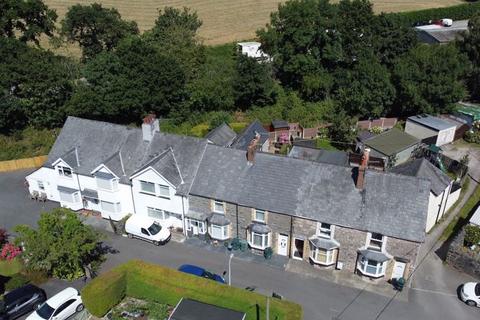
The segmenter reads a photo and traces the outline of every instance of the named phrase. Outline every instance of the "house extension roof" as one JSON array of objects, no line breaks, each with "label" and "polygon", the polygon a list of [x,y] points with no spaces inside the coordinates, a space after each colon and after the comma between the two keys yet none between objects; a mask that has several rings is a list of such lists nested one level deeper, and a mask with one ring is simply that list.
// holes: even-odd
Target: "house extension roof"
[{"label": "house extension roof", "polygon": [[221,125],[215,128],[208,133],[205,137],[205,139],[206,139],[217,145],[226,147],[230,145],[237,135],[226,123],[222,123]]},{"label": "house extension roof", "polygon": [[244,129],[234,140],[231,145],[232,148],[244,150],[246,151],[250,143],[255,136],[256,132],[260,134],[260,140],[257,145],[263,145],[269,137],[269,133],[262,125],[258,120],[255,120]]},{"label": "house extension roof", "polygon": [[199,164],[208,140],[156,132],[151,143],[143,141],[141,129],[103,122],[72,117],[68,117],[52,149],[44,166],[49,167],[66,153],[71,151],[74,145],[78,155],[79,165],[74,168],[76,172],[82,175],[91,176],[91,172],[100,165],[103,164],[116,175],[120,178],[120,182],[130,184],[129,177],[135,172],[146,165],[163,152],[170,149],[174,156],[184,182],[177,187],[177,193],[187,195]]},{"label": "house extension roof", "polygon": [[434,116],[428,115],[415,115],[417,116],[412,116],[407,119],[409,120],[422,125],[437,131],[439,131],[455,127],[455,125],[443,119]]},{"label": "house extension roof", "polygon": [[356,189],[352,176],[357,169],[261,153],[256,153],[254,165],[247,164],[244,151],[219,147],[214,145],[208,145],[191,190],[191,194],[284,214],[296,216],[341,226],[379,233],[398,238],[420,242],[424,241],[427,208],[430,184],[427,180],[389,173],[366,170],[365,187],[362,191]]},{"label": "house extension roof", "polygon": [[274,129],[283,128],[290,128],[289,123],[287,121],[283,120],[273,120],[272,122],[272,126]]},{"label": "house extension roof", "polygon": [[326,150],[295,145],[294,145],[290,151],[288,156],[293,158],[306,160],[338,165],[343,166],[348,166],[348,153],[343,151],[338,151]]},{"label": "house extension roof", "polygon": [[452,22],[452,26],[448,27],[436,24],[433,24],[415,27],[418,36],[420,41],[428,43],[445,43],[453,41],[460,37],[462,37],[462,33],[468,30],[468,20],[457,20]]},{"label": "house extension roof", "polygon": [[170,317],[169,320],[244,320],[246,316],[245,313],[209,304],[190,299],[183,298],[177,305]]},{"label": "house extension roof", "polygon": [[387,156],[391,156],[404,150],[420,142],[418,139],[398,129],[394,128],[366,140],[365,141],[365,145]]},{"label": "house extension roof", "polygon": [[422,178],[429,180],[431,184],[431,191],[437,196],[442,193],[451,182],[450,178],[438,168],[424,158],[420,158],[402,164],[392,168],[390,171],[396,173],[411,176]]}]

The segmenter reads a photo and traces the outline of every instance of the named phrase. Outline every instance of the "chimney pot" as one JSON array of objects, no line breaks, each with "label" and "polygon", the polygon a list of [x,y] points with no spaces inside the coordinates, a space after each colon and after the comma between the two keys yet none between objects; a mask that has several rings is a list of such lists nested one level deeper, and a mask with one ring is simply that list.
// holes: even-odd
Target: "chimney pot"
[{"label": "chimney pot", "polygon": [[366,170],[368,166],[370,149],[369,148],[365,148],[363,152],[363,153],[360,165],[358,169],[358,174],[356,182],[356,188],[362,190],[364,187],[365,170]]}]

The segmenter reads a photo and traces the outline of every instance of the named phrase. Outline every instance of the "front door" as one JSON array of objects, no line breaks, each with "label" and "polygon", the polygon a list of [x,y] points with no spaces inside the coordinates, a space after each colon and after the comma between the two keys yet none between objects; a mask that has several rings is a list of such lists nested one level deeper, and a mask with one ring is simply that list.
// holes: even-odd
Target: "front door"
[{"label": "front door", "polygon": [[294,249],[293,258],[301,260],[303,260],[304,242],[304,240],[303,239],[295,238],[294,241]]},{"label": "front door", "polygon": [[404,277],[404,275],[406,264],[405,262],[397,261],[395,261],[392,273],[392,279]]},{"label": "front door", "polygon": [[192,234],[194,235],[198,235],[199,233],[199,229],[198,224],[200,224],[196,221],[191,220],[193,221],[191,221]]},{"label": "front door", "polygon": [[288,235],[280,234],[278,235],[277,254],[280,255],[287,256],[288,254]]}]

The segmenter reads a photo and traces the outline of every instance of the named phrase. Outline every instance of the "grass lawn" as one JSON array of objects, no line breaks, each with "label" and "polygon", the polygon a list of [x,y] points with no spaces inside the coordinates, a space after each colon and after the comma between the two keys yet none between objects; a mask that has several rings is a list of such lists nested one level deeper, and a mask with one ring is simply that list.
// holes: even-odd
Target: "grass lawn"
[{"label": "grass lawn", "polygon": [[[137,21],[139,28],[143,31],[151,28],[158,14],[158,10],[166,6],[183,7],[188,7],[197,11],[200,18],[203,22],[199,34],[206,44],[218,44],[254,38],[256,30],[264,26],[269,20],[271,12],[277,10],[278,4],[286,1],[272,0],[245,0],[241,1],[221,0],[139,0],[135,1],[127,0],[45,0],[44,2],[51,8],[56,9],[60,22],[69,7],[77,3],[84,5],[97,2],[107,7],[114,7],[118,9],[124,19]],[[449,6],[465,2],[460,0],[370,0],[374,5],[374,11],[379,12],[406,11]],[[76,52],[76,50],[65,50],[69,52]]]},{"label": "grass lawn", "polygon": [[[463,226],[473,211],[476,209],[477,205],[480,201],[480,186],[477,186],[472,195],[465,204],[460,210],[459,214],[453,219],[444,231],[440,239],[445,240],[457,232],[459,228]],[[458,202],[464,197],[464,193],[468,188],[467,183],[465,183],[461,192],[462,192],[458,201],[449,211],[446,216],[447,216],[458,206]]]},{"label": "grass lawn", "polygon": [[9,277],[20,272],[23,268],[22,262],[18,259],[15,259],[11,261],[4,260],[0,260],[0,275]]},{"label": "grass lawn", "polygon": [[333,146],[329,140],[325,139],[317,139],[316,142],[316,147],[321,149],[328,150],[339,150]]}]

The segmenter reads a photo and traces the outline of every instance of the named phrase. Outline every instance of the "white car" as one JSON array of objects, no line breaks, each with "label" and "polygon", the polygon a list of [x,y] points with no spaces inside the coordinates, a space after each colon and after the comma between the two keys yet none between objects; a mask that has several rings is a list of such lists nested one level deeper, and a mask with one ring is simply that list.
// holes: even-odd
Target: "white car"
[{"label": "white car", "polygon": [[64,320],[68,318],[74,314],[83,310],[84,308],[80,294],[76,289],[70,287],[63,290],[43,303],[31,314],[27,318],[27,320]]},{"label": "white car", "polygon": [[471,282],[467,282],[469,283],[466,283],[461,286],[460,295],[461,300],[463,301],[470,306],[476,306],[480,307],[480,283]]},{"label": "white car", "polygon": [[135,214],[128,219],[125,224],[125,231],[129,238],[137,238],[145,240],[151,242],[156,245],[164,244],[168,242],[171,238],[171,234],[167,227],[162,226],[157,222],[149,217]]}]

